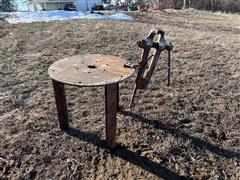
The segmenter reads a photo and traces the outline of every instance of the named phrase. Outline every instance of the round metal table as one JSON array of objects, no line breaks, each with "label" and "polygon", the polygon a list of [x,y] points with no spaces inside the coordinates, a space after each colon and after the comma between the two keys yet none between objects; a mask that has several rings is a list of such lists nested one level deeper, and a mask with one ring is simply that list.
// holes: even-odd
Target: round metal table
[{"label": "round metal table", "polygon": [[125,68],[124,65],[126,62],[125,60],[119,57],[107,55],[93,54],[88,54],[84,55],[75,56],[60,60],[51,65],[48,71],[49,75],[52,79],[53,86],[55,97],[58,114],[59,125],[61,129],[65,129],[69,128],[69,123],[66,100],[64,88],[64,84],[83,87],[105,86],[105,100],[106,122],[106,141],[107,147],[111,149],[116,146],[116,114],[119,108],[119,82],[125,80],[133,74],[134,70],[129,68]]}]

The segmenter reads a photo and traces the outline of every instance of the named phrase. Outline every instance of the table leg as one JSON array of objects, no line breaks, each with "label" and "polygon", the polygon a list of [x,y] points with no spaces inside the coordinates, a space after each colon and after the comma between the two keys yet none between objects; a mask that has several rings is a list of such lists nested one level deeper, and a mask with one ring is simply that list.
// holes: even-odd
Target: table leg
[{"label": "table leg", "polygon": [[115,84],[110,84],[105,86],[105,102],[106,120],[106,143],[107,147],[111,149],[115,148],[116,144],[116,120],[117,108],[118,96],[117,98],[118,92],[118,83],[113,83]]},{"label": "table leg", "polygon": [[54,91],[56,104],[58,115],[59,124],[61,129],[68,129],[69,127],[68,111],[67,108],[66,100],[64,88],[64,84],[60,82],[58,82],[54,80],[52,80],[53,87]]},{"label": "table leg", "polygon": [[120,111],[119,102],[119,96],[120,98],[119,93],[119,83],[115,83],[117,84],[117,94],[116,92],[117,98],[117,111]]}]

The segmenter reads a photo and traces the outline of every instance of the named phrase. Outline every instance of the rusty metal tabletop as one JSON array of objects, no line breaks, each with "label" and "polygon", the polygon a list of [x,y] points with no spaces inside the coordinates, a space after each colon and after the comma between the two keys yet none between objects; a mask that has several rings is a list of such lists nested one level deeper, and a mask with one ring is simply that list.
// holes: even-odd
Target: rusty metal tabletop
[{"label": "rusty metal tabletop", "polygon": [[51,65],[48,71],[50,77],[56,81],[71,85],[78,86],[86,87],[97,86],[101,86],[116,83],[124,80],[129,77],[133,74],[134,70],[129,68],[125,68],[124,65],[127,61],[119,57],[109,55],[93,54],[86,54],[84,55],[73,56],[65,59],[60,60],[56,62]]}]

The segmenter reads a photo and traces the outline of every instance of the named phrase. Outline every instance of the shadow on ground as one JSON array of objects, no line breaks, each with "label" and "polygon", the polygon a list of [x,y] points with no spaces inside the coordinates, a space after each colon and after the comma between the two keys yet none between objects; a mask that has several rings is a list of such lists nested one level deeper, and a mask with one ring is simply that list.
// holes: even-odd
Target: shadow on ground
[{"label": "shadow on ground", "polygon": [[160,129],[164,131],[167,133],[183,139],[186,140],[191,140],[191,144],[192,144],[194,148],[204,149],[209,151],[217,155],[219,155],[228,158],[235,158],[240,159],[240,153],[228,150],[223,149],[216,145],[210,143],[206,141],[196,137],[194,137],[188,134],[183,132],[176,128],[174,128],[159,121],[146,118],[142,116],[132,112],[128,111],[121,110],[120,113],[126,116],[132,117],[134,119],[132,120],[143,122],[141,123],[146,123],[153,126],[156,129]]},{"label": "shadow on ground", "polygon": [[[166,168],[155,162],[154,162],[147,158],[139,155],[136,153],[127,149],[126,147],[122,146],[119,145],[115,150],[109,151],[108,152],[113,155],[121,158],[140,167],[149,172],[155,175],[164,179],[190,179],[186,177],[178,175],[178,174]],[[105,144],[105,141],[101,139],[98,135],[92,133],[84,132],[74,128],[68,128],[70,129],[64,131],[71,136],[77,138],[81,140],[95,145],[101,148],[106,148],[104,144]]]},{"label": "shadow on ground", "polygon": [[[205,149],[215,154],[228,158],[235,158],[240,159],[240,153],[228,150],[223,149],[217,146],[199,138],[190,135],[170,126],[156,120],[148,119],[142,116],[129,111],[120,110],[120,113],[126,116],[132,117],[134,121],[139,121],[154,126],[154,128],[163,130],[167,133],[186,140],[190,139],[193,146],[195,148]],[[147,158],[148,157],[141,156],[134,152],[123,146],[119,145],[116,149],[108,152],[113,155],[121,158],[140,167],[149,172],[159,177],[166,179],[190,179],[189,177],[181,176],[169,169]],[[71,136],[77,138],[81,140],[95,145],[101,148],[105,148],[105,141],[101,139],[98,135],[91,133],[87,132],[83,132],[77,129],[73,128],[69,128],[69,129],[64,131]]]}]

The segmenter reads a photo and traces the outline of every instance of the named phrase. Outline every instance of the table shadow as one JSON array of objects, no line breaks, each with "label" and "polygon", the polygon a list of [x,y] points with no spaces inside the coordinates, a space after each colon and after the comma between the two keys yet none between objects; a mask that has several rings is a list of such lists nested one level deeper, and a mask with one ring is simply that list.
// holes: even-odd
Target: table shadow
[{"label": "table shadow", "polygon": [[[113,150],[107,150],[107,152],[124,160],[136,165],[149,172],[161,178],[165,179],[169,179],[173,180],[178,179],[192,179],[185,176],[181,176],[176,173],[168,168],[164,167],[157,163],[147,158],[148,157],[141,156],[123,146],[119,145]],[[64,130],[67,134],[78,139],[92,144],[97,146],[101,148],[107,149],[105,146],[105,141],[101,139],[98,135],[91,133],[87,132],[83,132],[75,128],[70,127],[68,130]]]}]

